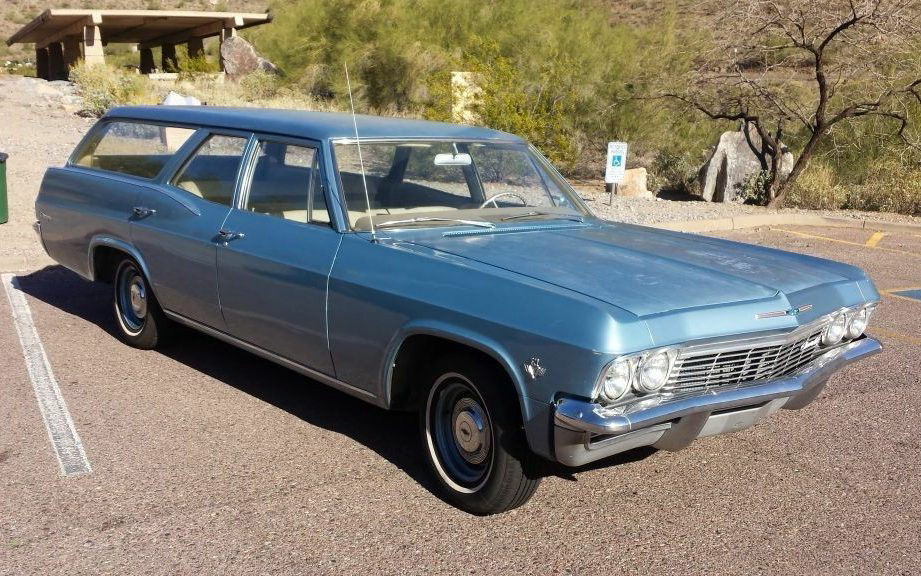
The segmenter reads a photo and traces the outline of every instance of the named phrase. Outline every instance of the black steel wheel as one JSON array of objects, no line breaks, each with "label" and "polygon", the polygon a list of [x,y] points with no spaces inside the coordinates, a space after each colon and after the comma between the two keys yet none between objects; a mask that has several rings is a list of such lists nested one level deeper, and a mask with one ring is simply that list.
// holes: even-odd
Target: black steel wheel
[{"label": "black steel wheel", "polygon": [[530,456],[518,414],[518,404],[507,390],[508,382],[504,374],[490,366],[483,365],[478,358],[461,355],[453,355],[438,362],[428,376],[429,388],[420,413],[420,424],[424,449],[434,475],[447,499],[462,509],[475,514],[485,515],[506,511],[524,504],[535,491],[540,481],[529,469]]},{"label": "black steel wheel", "polygon": [[114,294],[113,294],[115,318],[120,338],[129,345],[142,349],[153,349],[163,342],[169,323],[152,292],[148,282],[138,264],[133,258],[125,257],[116,266],[113,281]]}]

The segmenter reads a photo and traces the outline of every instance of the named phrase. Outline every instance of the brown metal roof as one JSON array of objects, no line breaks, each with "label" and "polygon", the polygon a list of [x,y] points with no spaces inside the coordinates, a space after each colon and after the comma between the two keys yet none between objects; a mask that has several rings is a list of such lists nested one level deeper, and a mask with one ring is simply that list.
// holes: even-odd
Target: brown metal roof
[{"label": "brown metal roof", "polygon": [[270,14],[230,12],[213,12],[170,10],[96,10],[74,9],[48,9],[18,31],[6,41],[7,45],[19,43],[36,43],[39,47],[62,40],[66,36],[82,34],[82,26],[87,25],[99,26],[103,43],[134,43],[151,46],[173,43],[181,43],[193,37],[207,37],[217,35],[224,28],[240,29],[271,22]]}]

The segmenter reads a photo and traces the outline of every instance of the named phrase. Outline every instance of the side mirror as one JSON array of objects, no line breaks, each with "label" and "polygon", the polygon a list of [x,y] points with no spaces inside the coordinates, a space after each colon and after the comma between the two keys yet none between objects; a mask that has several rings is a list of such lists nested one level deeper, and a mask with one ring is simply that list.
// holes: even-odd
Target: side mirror
[{"label": "side mirror", "polygon": [[438,153],[434,159],[434,164],[437,166],[468,166],[472,164],[472,160],[470,155],[465,153],[452,154],[448,153]]}]

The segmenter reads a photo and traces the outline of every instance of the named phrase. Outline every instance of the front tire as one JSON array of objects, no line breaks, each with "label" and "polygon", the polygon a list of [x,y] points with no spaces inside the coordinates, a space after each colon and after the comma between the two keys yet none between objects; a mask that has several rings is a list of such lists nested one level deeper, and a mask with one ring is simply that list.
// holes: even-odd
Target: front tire
[{"label": "front tire", "polygon": [[446,498],[463,510],[478,515],[496,514],[521,506],[534,494],[541,480],[530,470],[529,462],[531,458],[520,423],[517,403],[505,393],[508,380],[503,373],[464,355],[455,355],[438,362],[429,373],[426,400],[419,413],[423,447],[431,469]]},{"label": "front tire", "polygon": [[134,347],[147,350],[156,348],[165,341],[169,328],[169,321],[164,314],[151,290],[148,281],[134,258],[125,257],[117,264],[113,278],[113,289],[114,311],[117,331],[121,340]]}]

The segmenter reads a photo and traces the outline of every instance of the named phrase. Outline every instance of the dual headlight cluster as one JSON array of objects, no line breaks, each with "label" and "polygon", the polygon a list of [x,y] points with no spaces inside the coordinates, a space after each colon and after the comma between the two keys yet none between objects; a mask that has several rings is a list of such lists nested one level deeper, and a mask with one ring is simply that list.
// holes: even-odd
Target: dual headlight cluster
[{"label": "dual headlight cluster", "polygon": [[[664,348],[618,357],[607,366],[598,384],[597,394],[609,402],[617,401],[626,395],[631,389],[638,394],[648,394],[658,391],[666,384],[677,354],[677,348]],[[864,306],[842,310],[835,314],[821,333],[821,344],[827,347],[858,338],[863,334],[876,304],[872,303]]]},{"label": "dual headlight cluster", "polygon": [[861,336],[866,328],[871,314],[876,304],[871,304],[858,308],[854,308],[843,310],[837,313],[829,324],[825,328],[822,333],[821,340],[822,345],[827,346],[832,346],[846,340],[852,340]]},{"label": "dual headlight cluster", "polygon": [[648,351],[640,354],[619,357],[609,364],[602,376],[599,386],[599,391],[602,396],[609,401],[615,401],[624,396],[631,388],[638,393],[646,394],[658,391],[667,383],[668,376],[677,354],[677,349],[669,348]]}]

